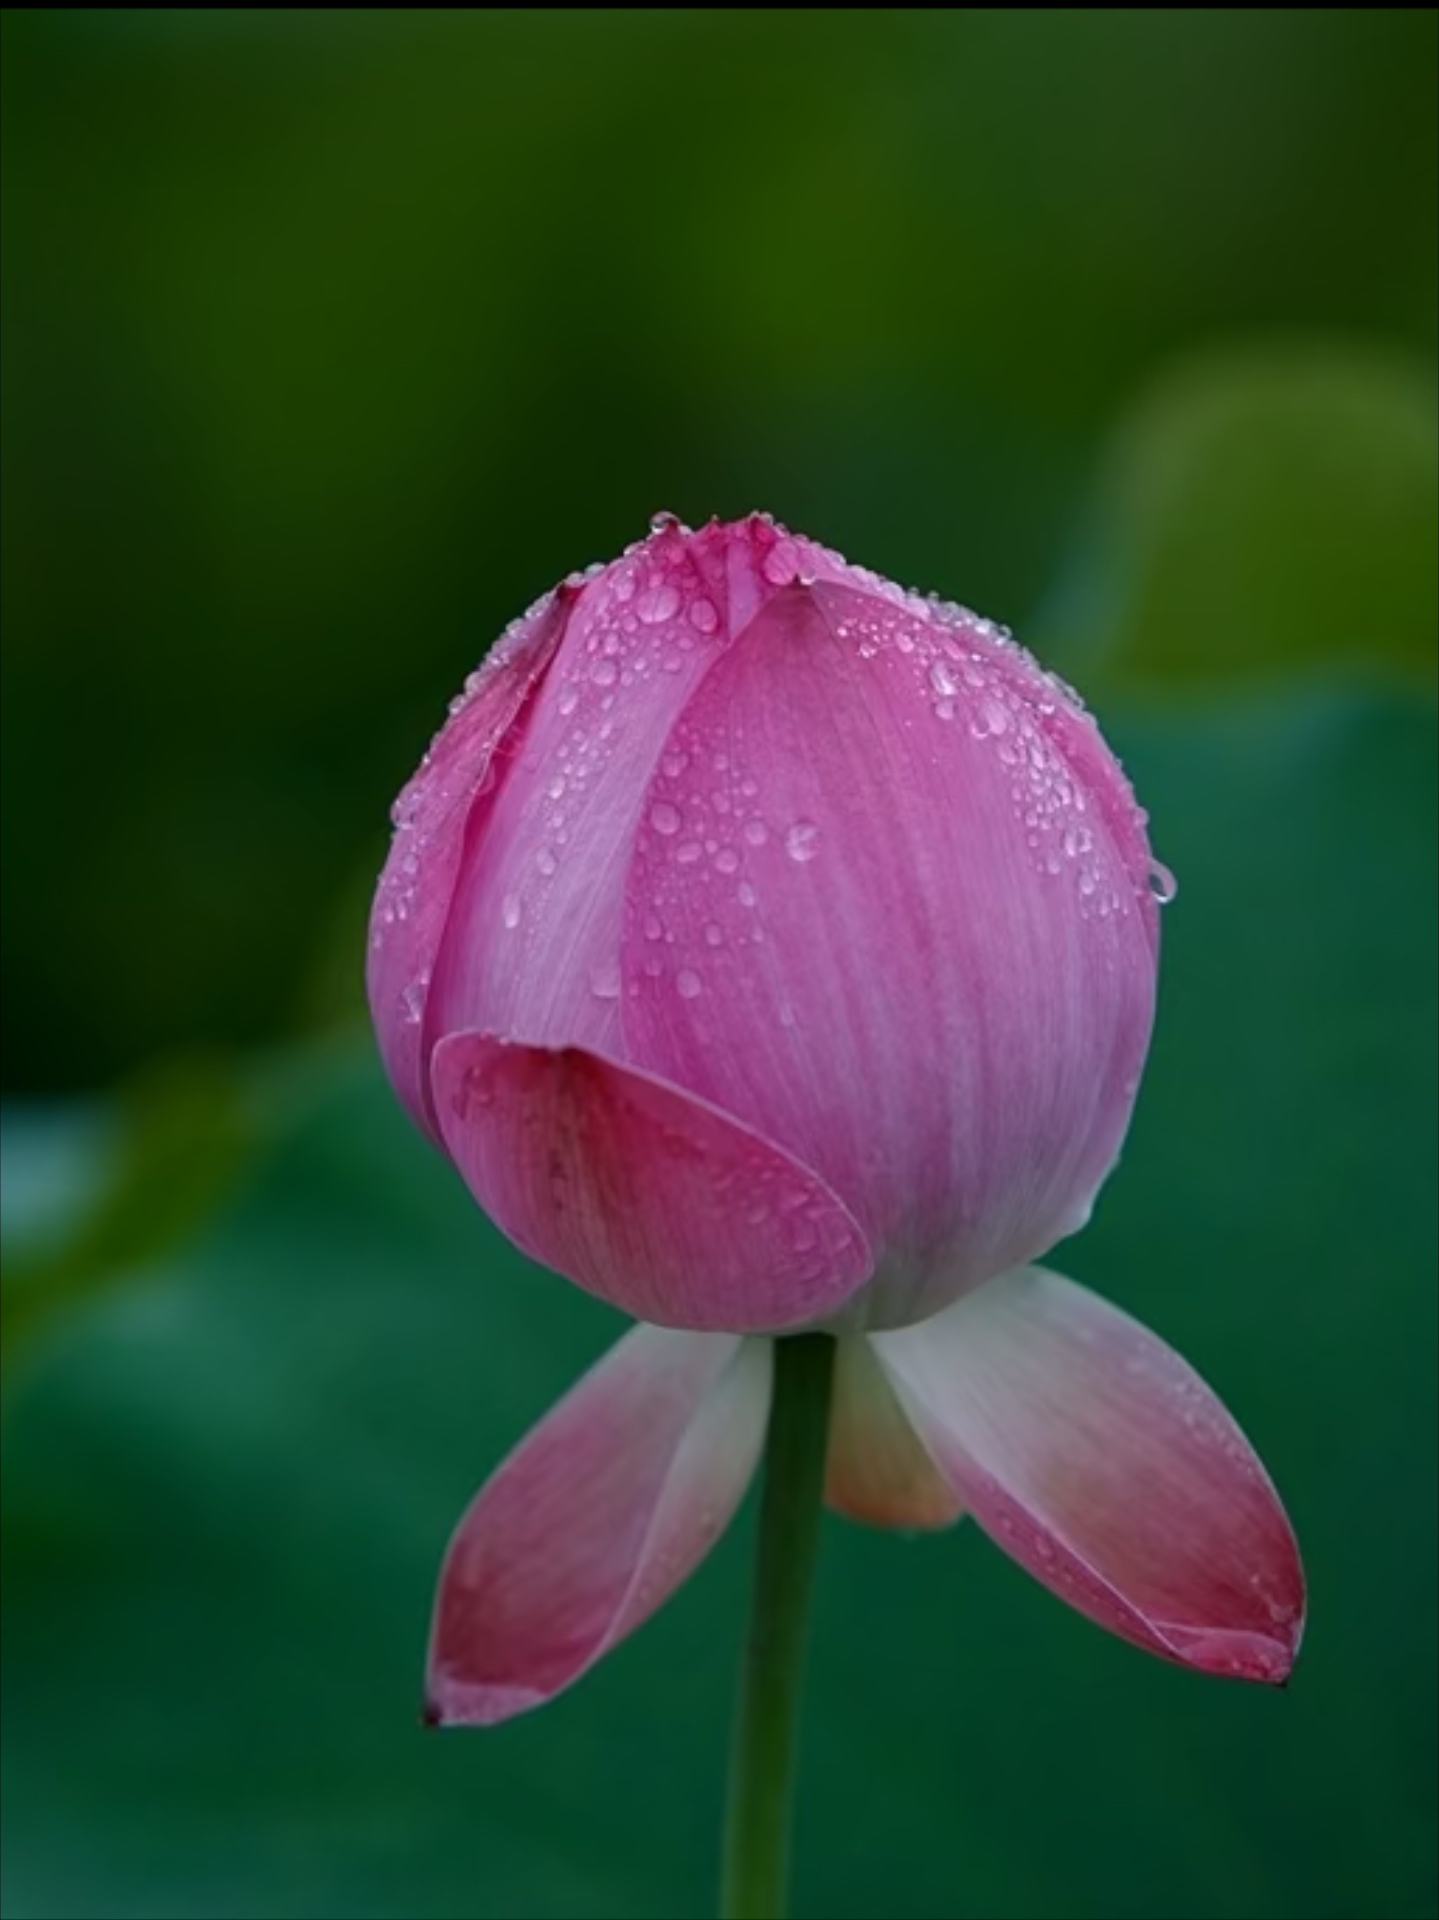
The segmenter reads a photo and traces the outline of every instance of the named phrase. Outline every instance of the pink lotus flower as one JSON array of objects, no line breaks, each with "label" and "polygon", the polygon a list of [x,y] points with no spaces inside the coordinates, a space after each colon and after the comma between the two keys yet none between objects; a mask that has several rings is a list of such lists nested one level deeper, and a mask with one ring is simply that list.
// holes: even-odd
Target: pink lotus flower
[{"label": "pink lotus flower", "polygon": [[1124,1136],[1150,1033],[1156,982],[1158,870],[1128,783],[1078,700],[987,620],[904,592],[760,516],[691,533],[667,517],[615,563],[568,580],[514,624],[466,689],[401,801],[372,919],[369,996],[389,1076],[417,1123],[449,1154],[481,1206],[523,1250],[641,1321],[528,1436],[477,1496],[453,1538],[441,1580],[430,1659],[431,1710],[444,1722],[491,1723],[550,1699],[652,1613],[704,1556],[741,1501],[763,1445],[774,1333],[824,1328],[839,1339],[827,1494],[837,1509],[880,1525],[943,1526],[967,1510],[1004,1550],[1079,1611],[1140,1646],[1202,1670],[1276,1682],[1288,1674],[1302,1626],[1303,1580],[1286,1517],[1260,1463],[1218,1400],[1179,1357],[1116,1307],[1029,1262],[1084,1223]]}]

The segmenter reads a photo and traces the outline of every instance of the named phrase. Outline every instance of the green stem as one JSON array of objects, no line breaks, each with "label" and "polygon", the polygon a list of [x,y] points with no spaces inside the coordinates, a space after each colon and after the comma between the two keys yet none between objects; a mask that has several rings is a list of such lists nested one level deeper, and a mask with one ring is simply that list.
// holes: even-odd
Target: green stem
[{"label": "green stem", "polygon": [[729,1778],[720,1920],[783,1920],[799,1689],[809,1599],[818,1540],[834,1353],[832,1337],[809,1333],[776,1339],[774,1393],[769,1425],[749,1633],[745,1651]]}]

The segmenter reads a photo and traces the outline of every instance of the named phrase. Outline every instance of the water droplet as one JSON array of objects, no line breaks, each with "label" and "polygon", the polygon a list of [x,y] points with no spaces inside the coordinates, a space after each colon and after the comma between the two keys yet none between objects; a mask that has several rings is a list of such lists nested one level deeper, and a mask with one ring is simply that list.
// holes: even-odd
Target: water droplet
[{"label": "water droplet", "polygon": [[1071,825],[1065,829],[1063,843],[1065,852],[1072,857],[1090,850],[1092,843],[1092,834],[1087,827]]},{"label": "water droplet", "polygon": [[706,924],[704,931],[704,942],[711,947],[720,947],[724,941],[724,932],[719,923],[713,921]]},{"label": "water droplet", "polygon": [[752,846],[757,847],[763,845],[768,838],[768,829],[764,821],[757,816],[751,818],[745,825],[743,829],[743,838]]},{"label": "water droplet", "polygon": [[951,720],[954,716],[956,710],[954,701],[945,699],[936,702],[933,709],[935,716],[943,721]]},{"label": "water droplet", "polygon": [[669,779],[677,778],[684,772],[689,763],[688,755],[682,752],[675,752],[664,755],[661,761],[661,770]]},{"label": "water droplet", "polygon": [[682,998],[689,1000],[697,998],[703,992],[703,984],[698,974],[693,969],[685,968],[677,974],[675,983],[677,991]]},{"label": "water droplet", "polygon": [[719,872],[729,875],[737,871],[740,864],[740,858],[737,852],[732,848],[721,848],[716,854],[714,860],[715,867]]},{"label": "water droplet", "polygon": [[579,700],[579,691],[573,682],[566,684],[560,692],[557,704],[560,716],[568,716],[574,712]]},{"label": "water droplet", "polygon": [[1178,883],[1172,872],[1161,862],[1151,859],[1147,878],[1150,894],[1159,905],[1166,905],[1174,899],[1178,890]]},{"label": "water droplet", "polygon": [[1087,866],[1081,869],[1078,878],[1078,889],[1080,894],[1087,897],[1095,892],[1097,884],[1097,875],[1094,869]]},{"label": "water droplet", "polygon": [[948,665],[941,659],[936,658],[931,663],[929,669],[929,679],[935,693],[945,699],[951,699],[959,690],[958,685]]},{"label": "water droplet", "polygon": [[662,510],[652,515],[649,523],[651,534],[659,534],[671,531],[685,531],[683,524],[677,515],[672,512]]},{"label": "water droplet", "polygon": [[567,782],[564,774],[557,774],[549,782],[546,790],[549,797],[556,800],[560,799],[566,790]]},{"label": "water droplet", "polygon": [[700,860],[704,851],[703,844],[697,840],[689,840],[682,843],[676,850],[675,858],[680,864],[689,865],[693,864]]},{"label": "water droplet", "polygon": [[719,623],[719,615],[713,603],[704,597],[695,600],[690,608],[688,617],[691,625],[701,634],[711,634],[717,630]]},{"label": "water droplet", "polygon": [[590,678],[597,686],[608,686],[613,685],[618,676],[618,669],[614,660],[606,656],[602,656],[594,662],[590,669]]},{"label": "water droplet", "polygon": [[427,982],[421,977],[409,983],[404,989],[401,996],[402,1013],[406,1024],[414,1025],[420,1021],[424,1008]]},{"label": "water droplet", "polygon": [[591,991],[595,997],[604,1000],[618,998],[621,986],[619,966],[615,961],[596,964],[591,970],[589,978]]},{"label": "water droplet", "polygon": [[673,617],[681,603],[681,597],[677,589],[668,583],[659,583],[648,588],[639,595],[635,603],[635,611],[641,621],[649,625],[659,624]]},{"label": "water droplet", "polygon": [[645,916],[643,924],[643,931],[646,939],[656,942],[662,939],[664,932],[663,924],[655,914],[651,913]]},{"label": "water droplet", "polygon": [[540,873],[547,877],[552,876],[557,870],[558,861],[552,850],[546,847],[540,849],[536,856],[536,866]]},{"label": "water droplet", "polygon": [[505,929],[512,931],[518,926],[521,918],[521,903],[517,895],[511,893],[504,896],[502,903],[502,919]]},{"label": "water droplet", "polygon": [[672,836],[679,831],[682,821],[679,811],[670,802],[660,801],[654,804],[650,811],[650,822],[656,831],[665,836]]},{"label": "water droplet", "polygon": [[785,834],[785,846],[788,856],[797,863],[807,863],[815,857],[819,850],[819,827],[814,823],[804,819],[791,825]]},{"label": "water droplet", "polygon": [[757,896],[753,887],[747,882],[743,882],[736,888],[736,898],[741,905],[751,909],[756,903]]}]

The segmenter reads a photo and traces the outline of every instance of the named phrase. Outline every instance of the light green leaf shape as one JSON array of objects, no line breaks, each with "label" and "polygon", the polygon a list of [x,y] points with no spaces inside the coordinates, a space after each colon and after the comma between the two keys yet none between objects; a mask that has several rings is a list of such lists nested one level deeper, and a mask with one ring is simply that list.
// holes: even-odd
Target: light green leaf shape
[{"label": "light green leaf shape", "polygon": [[1432,682],[1439,654],[1439,428],[1434,381],[1422,367],[1361,349],[1279,341],[1190,359],[1163,376],[1119,429],[1101,468],[1088,534],[1069,586],[1051,612],[1059,637],[1095,656],[1081,671],[1127,685],[1176,689],[1237,680],[1260,681],[1318,669],[1357,668]]}]

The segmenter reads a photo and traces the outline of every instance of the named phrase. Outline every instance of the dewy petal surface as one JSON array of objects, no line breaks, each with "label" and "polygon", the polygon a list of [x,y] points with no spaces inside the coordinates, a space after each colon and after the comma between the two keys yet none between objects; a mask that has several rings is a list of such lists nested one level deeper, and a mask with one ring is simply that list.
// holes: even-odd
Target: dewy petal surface
[{"label": "dewy petal surface", "polygon": [[929,1451],[977,1521],[1006,1552],[1080,1612],[1142,1647],[1203,1671],[1271,1682],[1287,1678],[1303,1629],[1304,1587],[1297,1549],[1282,1506],[1256,1454],[1218,1399],[1187,1363],[1139,1323],[1086,1289],[1038,1268],[995,1279],[924,1325],[872,1336],[872,1346]]},{"label": "dewy petal surface", "polygon": [[565,622],[568,599],[563,589],[542,599],[495,644],[394,807],[395,832],[372,909],[367,966],[368,1000],[386,1068],[400,1098],[419,1127],[438,1140],[429,1098],[425,1059],[434,1023],[429,1017],[435,964],[447,920],[474,811],[491,807],[500,783],[496,762],[556,650]]},{"label": "dewy petal surface", "polygon": [[872,1272],[872,1259],[861,1230],[823,1181],[786,1152],[685,1090],[582,1049],[530,1047],[479,1034],[460,1034],[442,1041],[432,1061],[436,1108],[447,1149],[482,1207],[525,1252],[638,1318],[668,1326],[730,1331],[764,1331],[804,1325],[834,1312]]},{"label": "dewy petal surface", "polygon": [[811,1164],[845,1200],[882,1256],[881,1277],[865,1297],[871,1326],[923,1319],[965,1289],[1024,1261],[1082,1223],[1123,1136],[1149,1037],[1155,986],[1155,914],[1130,844],[1118,845],[1109,813],[1136,815],[1126,782],[1103,748],[1104,805],[1076,773],[1069,748],[1094,733],[1018,650],[987,640],[981,623],[922,617],[906,602],[823,579],[777,592],[706,676],[678,722],[652,779],[630,874],[623,965],[627,1057],[704,1095]]},{"label": "dewy petal surface", "polygon": [[469,852],[435,986],[441,1031],[488,1030],[540,1045],[580,1044],[622,1058],[619,998],[619,958],[626,871],[645,790],[675,718],[729,636],[724,574],[698,564],[694,537],[668,525],[583,585],[543,696],[535,704],[514,771]]},{"label": "dewy petal surface", "polygon": [[763,1441],[770,1399],[771,1343],[640,1327],[625,1336],[527,1436],[477,1495],[452,1538],[440,1577],[428,1664],[428,1711],[441,1724],[492,1724],[548,1701],[645,1620],[687,1578],[726,1526],[749,1484]]}]

